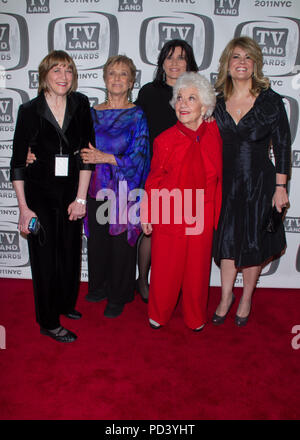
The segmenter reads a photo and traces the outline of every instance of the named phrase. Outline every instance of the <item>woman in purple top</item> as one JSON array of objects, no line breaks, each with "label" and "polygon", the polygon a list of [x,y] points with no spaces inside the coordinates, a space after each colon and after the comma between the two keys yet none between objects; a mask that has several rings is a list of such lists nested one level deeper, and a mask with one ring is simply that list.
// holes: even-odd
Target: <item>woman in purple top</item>
[{"label": "woman in purple top", "polygon": [[85,222],[86,232],[88,239],[88,260],[89,288],[86,300],[96,302],[104,299],[108,300],[104,315],[111,318],[119,316],[122,312],[125,304],[133,300],[135,283],[136,267],[136,242],[141,231],[138,204],[140,190],[144,185],[150,166],[149,139],[146,118],[141,108],[131,103],[129,98],[135,79],[136,69],[131,59],[121,55],[110,57],[104,67],[103,76],[107,91],[107,100],[91,109],[95,132],[96,142],[96,148],[90,145],[81,152],[82,162],[96,164],[96,168],[92,175],[88,195],[88,216]]}]

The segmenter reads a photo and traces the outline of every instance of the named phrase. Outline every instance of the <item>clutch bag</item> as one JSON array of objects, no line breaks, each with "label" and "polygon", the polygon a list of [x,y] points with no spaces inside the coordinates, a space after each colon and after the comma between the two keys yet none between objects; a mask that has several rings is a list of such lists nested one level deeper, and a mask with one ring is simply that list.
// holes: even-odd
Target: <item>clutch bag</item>
[{"label": "clutch bag", "polygon": [[275,233],[283,222],[283,219],[286,212],[287,207],[282,208],[282,212],[278,212],[275,205],[274,205],[271,210],[266,222],[266,225],[265,230],[270,233]]}]

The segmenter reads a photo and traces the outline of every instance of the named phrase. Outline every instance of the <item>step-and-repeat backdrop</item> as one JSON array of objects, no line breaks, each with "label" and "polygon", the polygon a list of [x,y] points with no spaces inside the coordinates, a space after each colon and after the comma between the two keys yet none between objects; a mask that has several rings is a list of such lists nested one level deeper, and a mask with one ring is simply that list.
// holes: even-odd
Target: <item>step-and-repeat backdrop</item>
[{"label": "step-and-repeat backdrop", "polygon": [[[283,96],[290,123],[293,143],[292,164],[292,178],[290,186],[290,207],[285,222],[288,246],[284,257],[265,266],[259,281],[259,287],[300,287],[300,200],[299,196],[300,180],[299,92],[300,88],[300,0],[47,0],[0,0],[0,277],[30,278],[31,274],[26,240],[17,231],[18,210],[16,197],[8,175],[16,117],[19,105],[36,96],[38,83],[37,66],[44,56],[53,49],[65,49],[74,59],[79,71],[79,90],[88,96],[92,106],[104,100],[103,66],[109,56],[120,53],[125,54],[133,59],[139,71],[134,88],[134,98],[142,85],[152,80],[158,53],[166,41],[176,38],[184,39],[193,46],[199,69],[211,82],[215,81],[219,57],[227,42],[235,36],[248,35],[257,41],[264,53],[264,71],[271,81],[272,88]],[[83,236],[82,267],[82,281],[87,280],[87,261],[86,240]],[[211,285],[220,285],[219,269],[213,264],[212,268]],[[237,278],[236,285],[243,285],[240,273]]]}]

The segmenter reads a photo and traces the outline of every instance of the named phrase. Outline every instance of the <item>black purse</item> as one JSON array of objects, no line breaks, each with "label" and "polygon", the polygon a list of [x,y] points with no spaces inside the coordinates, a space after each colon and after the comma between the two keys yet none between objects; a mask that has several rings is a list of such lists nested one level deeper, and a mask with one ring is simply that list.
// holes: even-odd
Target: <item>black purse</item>
[{"label": "black purse", "polygon": [[264,229],[268,232],[271,233],[276,233],[283,221],[283,219],[285,215],[287,209],[286,207],[282,208],[281,212],[278,212],[275,205],[274,205],[271,210],[269,216],[267,217],[266,224]]}]

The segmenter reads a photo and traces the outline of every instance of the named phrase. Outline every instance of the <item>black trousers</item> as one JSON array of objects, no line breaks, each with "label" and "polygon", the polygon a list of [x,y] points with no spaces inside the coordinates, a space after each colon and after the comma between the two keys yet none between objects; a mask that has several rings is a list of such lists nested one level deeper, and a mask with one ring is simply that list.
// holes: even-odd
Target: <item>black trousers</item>
[{"label": "black trousers", "polygon": [[37,323],[42,327],[50,330],[60,326],[60,315],[65,314],[75,308],[79,288],[82,234],[82,221],[68,221],[67,207],[74,197],[75,185],[69,190],[64,185],[52,194],[43,193],[39,194],[30,189],[27,184],[27,198],[29,207],[35,211],[43,227],[40,237],[29,234],[28,238],[29,254],[31,266]]},{"label": "black trousers", "polygon": [[92,198],[88,198],[88,215],[89,237],[87,241],[88,249],[88,265],[89,287],[89,293],[100,293],[105,291],[109,303],[118,304],[124,304],[134,299],[134,294],[136,271],[136,246],[129,246],[127,239],[127,231],[115,236],[109,234],[109,224],[102,225],[97,222],[96,217],[96,213],[99,206],[104,202],[96,200]]}]

